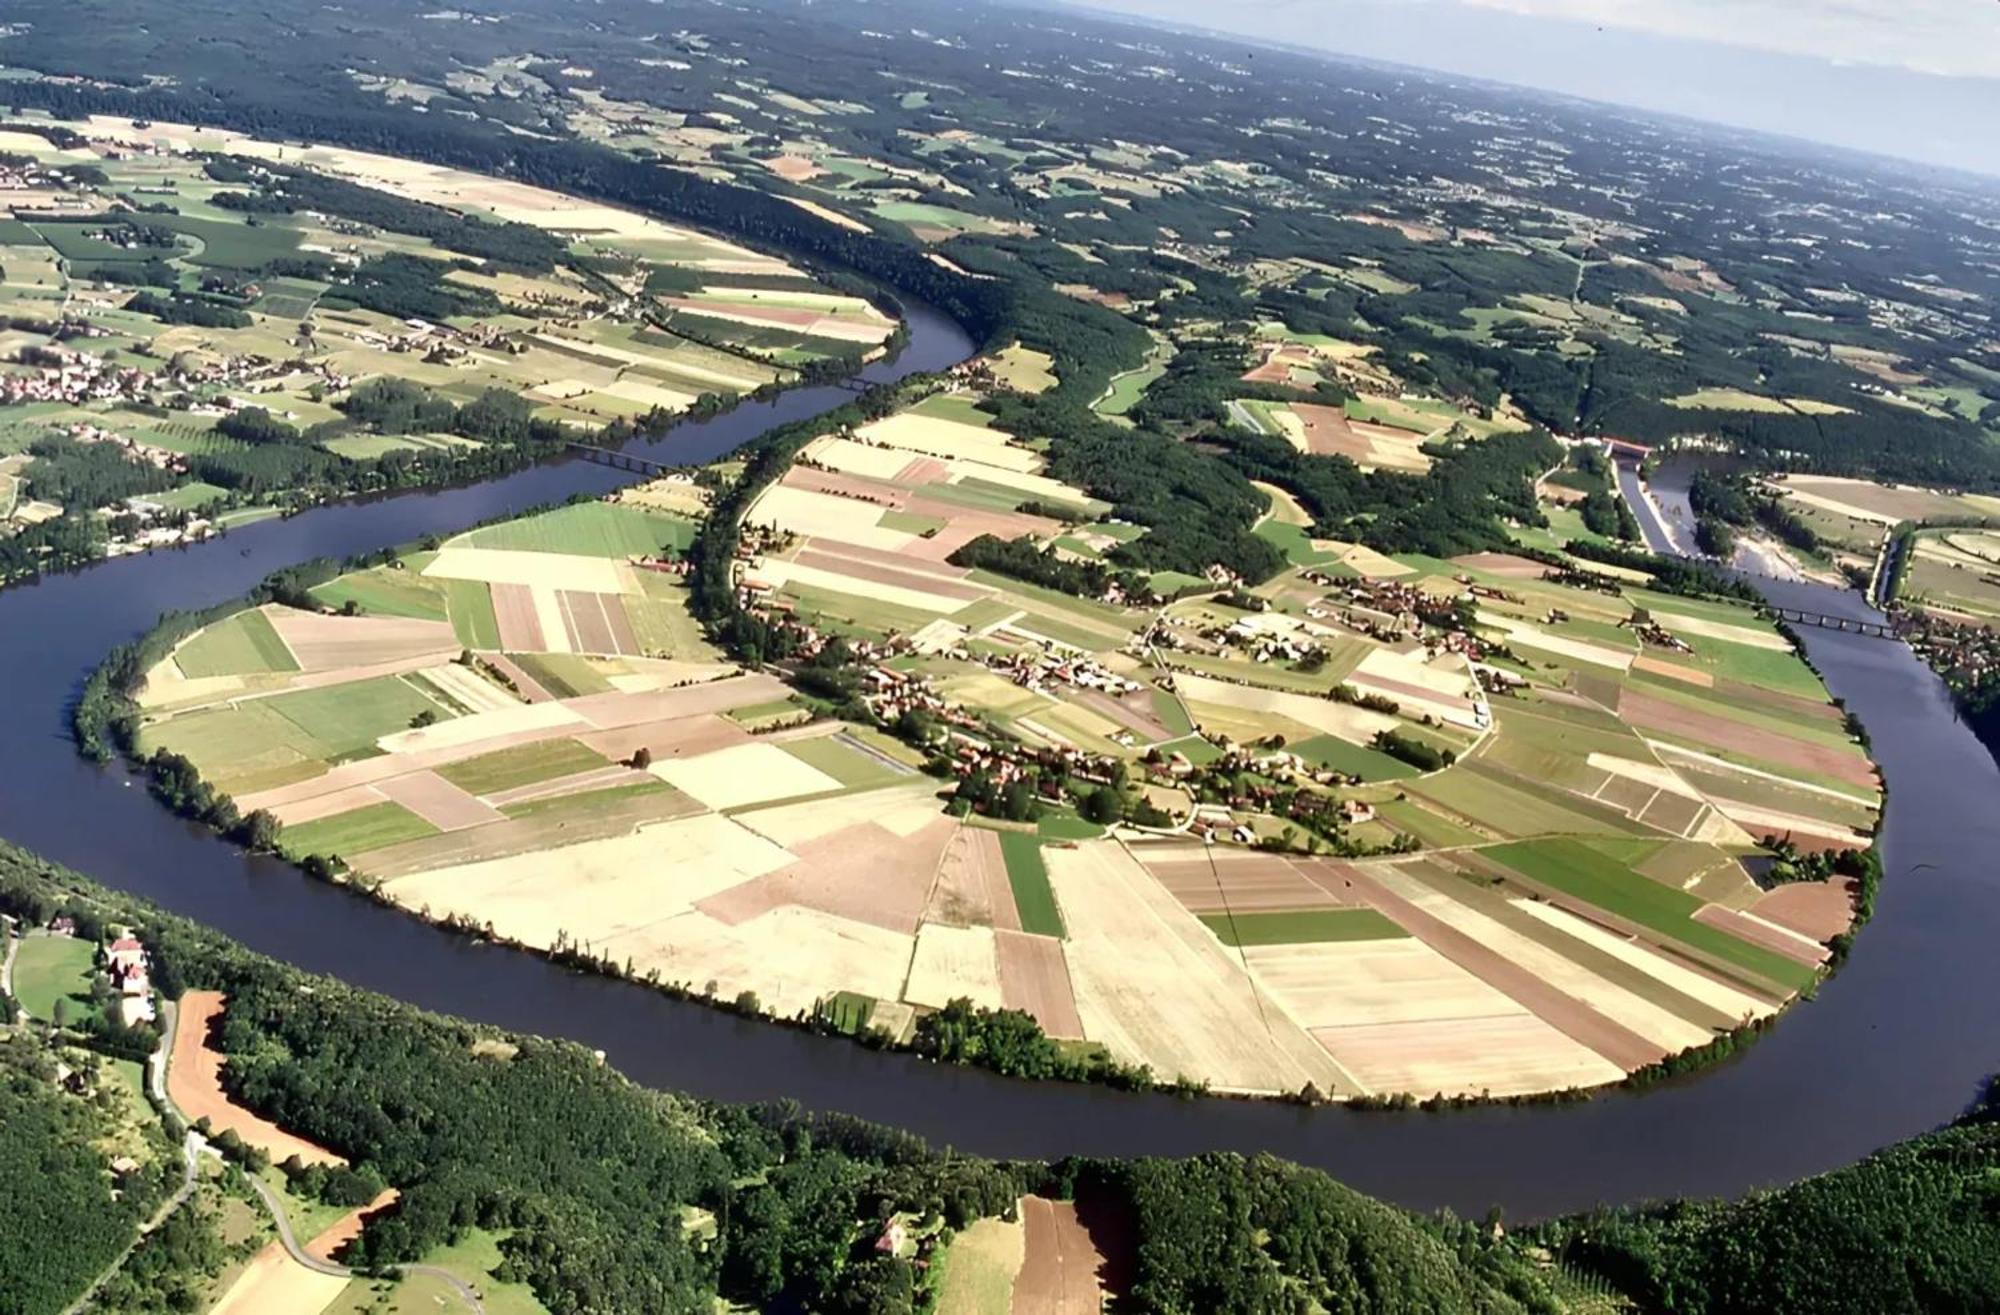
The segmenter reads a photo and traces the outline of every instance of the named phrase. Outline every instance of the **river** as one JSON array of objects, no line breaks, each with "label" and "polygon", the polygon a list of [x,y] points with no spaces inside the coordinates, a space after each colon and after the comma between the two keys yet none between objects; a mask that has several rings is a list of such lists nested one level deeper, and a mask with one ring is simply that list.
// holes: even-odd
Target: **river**
[{"label": "river", "polygon": [[[1833,1167],[1955,1116],[2000,1058],[2000,1011],[1992,1010],[1999,936],[2000,772],[1956,716],[1942,685],[1901,644],[1809,630],[1807,646],[1831,685],[1867,723],[1892,788],[1884,844],[1887,872],[1876,915],[1843,971],[1749,1051],[1710,1071],[1641,1093],[1614,1093],[1580,1104],[1390,1113],[1119,1093],[1099,1088],[1021,1083],[751,1021],[622,982],[568,972],[525,953],[474,944],[235,848],[162,810],[122,768],[92,766],[73,752],[65,708],[106,650],[146,630],[163,610],[202,607],[240,595],[275,568],[316,556],[357,554],[581,492],[602,492],[632,478],[596,465],[568,462],[528,469],[481,485],[335,506],[242,529],[209,544],[112,562],[0,592],[0,666],[14,711],[0,720],[0,835],[212,926],[267,954],[439,1011],[598,1047],[635,1080],[725,1100],[789,1098],[894,1124],[969,1152],[998,1156],[1186,1154],[1215,1149],[1264,1150],[1327,1170],[1353,1186],[1404,1205],[1476,1213],[1497,1202],[1514,1218],[1669,1194],[1735,1193]],[[848,395],[817,387],[679,429],[630,450],[670,463],[711,458],[773,425],[831,408]],[[909,349],[867,376],[878,381],[960,360],[972,347],[949,320],[917,309]],[[1859,598],[1811,586],[1770,586],[1788,605],[1862,615]]]}]

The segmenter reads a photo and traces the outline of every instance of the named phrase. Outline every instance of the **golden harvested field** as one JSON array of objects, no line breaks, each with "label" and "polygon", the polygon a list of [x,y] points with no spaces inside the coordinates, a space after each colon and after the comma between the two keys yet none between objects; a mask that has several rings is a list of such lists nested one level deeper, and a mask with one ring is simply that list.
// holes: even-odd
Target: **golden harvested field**
[{"label": "golden harvested field", "polygon": [[990,1218],[979,1220],[956,1235],[939,1262],[936,1315],[1010,1315],[1014,1285],[1026,1254],[1025,1223],[1017,1217],[1013,1222]]},{"label": "golden harvested field", "polygon": [[865,425],[855,432],[863,442],[941,457],[971,460],[985,466],[1034,474],[1045,464],[1040,456],[1011,442],[1004,432],[918,414],[904,413]]},{"label": "golden harvested field", "polygon": [[208,1315],[319,1315],[341,1295],[351,1281],[344,1276],[322,1274],[294,1262],[279,1241],[273,1241],[260,1250],[221,1298],[209,1310]]},{"label": "golden harvested field", "polygon": [[1625,1070],[1597,1055],[1529,1013],[1506,1016],[1385,1024],[1317,1031],[1315,1035],[1371,1091],[1505,1096],[1599,1085],[1623,1078]]},{"label": "golden harvested field", "polygon": [[840,790],[840,782],[766,742],[742,745],[654,766],[652,773],[718,812]]},{"label": "golden harvested field", "polygon": [[1274,715],[1356,744],[1366,744],[1377,732],[1397,728],[1398,719],[1372,710],[1300,693],[1266,689],[1183,672],[1176,676],[1176,687],[1192,706],[1210,705],[1243,713]]},{"label": "golden harvested field", "polygon": [[1295,1021],[1264,1006],[1249,976],[1203,925],[1168,895],[1121,847],[1109,842],[1045,851],[1045,862],[1068,932],[1067,954],[1085,1035],[1131,1063],[1150,1062],[1158,1072],[1204,1078],[1220,1090],[1297,1091],[1309,1081],[1325,1092],[1353,1093],[1357,1086]]},{"label": "golden harvested field", "polygon": [[963,928],[932,923],[924,925],[918,933],[903,998],[913,1004],[939,1008],[962,996],[985,1008],[1000,1008],[1003,1003],[1000,963],[993,930],[984,926]]},{"label": "golden harvested field", "polygon": [[387,894],[409,907],[430,907],[435,914],[464,913],[490,921],[498,934],[533,945],[551,946],[559,930],[595,944],[691,909],[698,901],[793,862],[792,855],[729,819],[709,814],[645,827],[626,835],[397,878],[386,885]]},{"label": "golden harvested field", "polygon": [[129,120],[93,115],[88,135],[140,146],[163,144],[175,151],[211,150],[241,157],[303,164],[411,199],[454,209],[482,211],[501,219],[559,231],[614,235],[620,238],[679,242],[698,241],[713,249],[713,260],[785,268],[781,262],[632,212],[580,200],[531,185],[383,155],[327,146],[300,148],[261,141],[232,131],[158,122],[135,128]]},{"label": "golden harvested field", "polygon": [[1458,966],[1414,937],[1397,937],[1372,940],[1249,947],[1244,954],[1259,982],[1294,1021],[1311,1031],[1459,1018],[1498,1018],[1527,1014],[1526,1008]]},{"label": "golden harvested field", "polygon": [[1889,526],[1903,520],[2000,518],[2000,498],[1971,494],[1950,494],[1914,486],[1885,485],[1859,479],[1793,474],[1775,478],[1770,482],[1801,503],[1841,515]]},{"label": "golden harvested field", "polygon": [[1033,395],[1046,391],[1057,383],[1053,368],[1053,360],[1048,354],[1024,347],[1017,343],[987,359],[996,380],[1002,387]]}]

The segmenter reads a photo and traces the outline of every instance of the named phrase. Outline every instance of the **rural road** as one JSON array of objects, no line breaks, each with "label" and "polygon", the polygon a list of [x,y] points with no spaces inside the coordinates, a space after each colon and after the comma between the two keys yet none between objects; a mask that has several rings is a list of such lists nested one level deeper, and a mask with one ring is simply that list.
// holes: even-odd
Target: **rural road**
[{"label": "rural road", "polygon": [[[211,1153],[204,1138],[190,1128],[183,1140],[184,1169],[182,1186],[141,1228],[131,1242],[64,1314],[73,1315],[88,1309],[94,1296],[123,1265],[140,1242],[186,1202],[195,1190],[199,1156],[204,1152]],[[175,1003],[163,999],[161,1011],[162,1043],[148,1058],[146,1067],[148,1087],[158,1109],[170,1109],[164,1086],[164,1071],[174,1038]],[[6,966],[11,970],[13,943],[10,943]]]},{"label": "rural road", "polygon": [[[361,1276],[355,1269],[313,1256],[298,1242],[282,1203],[275,1191],[259,1178],[246,1174],[246,1180],[259,1196],[276,1227],[281,1244],[294,1262],[314,1272],[333,1277],[352,1278]],[[148,1083],[158,1104],[188,1123],[185,1113],[172,1104],[164,1083],[176,1032],[178,1006],[176,1001],[163,1000],[160,1017],[163,1038],[161,1046],[148,1060]],[[409,1264],[388,1267],[398,1274],[426,1274],[441,1279],[453,1289],[475,1315],[485,1315],[479,1293],[454,1274],[432,1266]],[[197,1157],[203,1153],[221,1159],[220,1154],[192,1129],[187,1134],[188,1173],[182,1190],[143,1231],[150,1231],[189,1195],[193,1188]],[[91,1288],[92,1293],[125,1261],[124,1255]],[[89,1295],[70,1311],[72,1315],[83,1307]]]},{"label": "rural road", "polygon": [[210,1153],[206,1143],[196,1132],[188,1131],[183,1142],[184,1169],[182,1186],[149,1219],[116,1258],[66,1311],[64,1315],[76,1315],[89,1309],[94,1296],[122,1267],[140,1243],[189,1200],[197,1185],[198,1158],[203,1153]]},{"label": "rural road", "polygon": [[5,957],[0,959],[0,994],[12,998],[12,971],[20,939],[13,934],[14,923],[11,918],[4,920],[5,927],[0,929],[0,936],[5,938]]},{"label": "rural road", "polygon": [[[348,1278],[365,1277],[359,1271],[337,1263],[320,1259],[307,1251],[298,1241],[276,1191],[258,1177],[246,1175],[246,1180],[262,1200],[276,1226],[280,1241],[292,1261],[310,1270],[327,1276]],[[476,1315],[484,1315],[483,1303],[477,1292],[460,1278],[440,1268],[418,1264],[388,1266],[391,1271],[404,1276],[422,1274],[438,1278],[447,1283]]]}]

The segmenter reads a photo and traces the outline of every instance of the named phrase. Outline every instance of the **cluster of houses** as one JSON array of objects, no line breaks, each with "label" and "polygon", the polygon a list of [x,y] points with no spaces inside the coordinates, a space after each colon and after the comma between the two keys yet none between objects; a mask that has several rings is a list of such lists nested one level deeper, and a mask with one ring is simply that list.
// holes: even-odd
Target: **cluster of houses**
[{"label": "cluster of houses", "polygon": [[1645,608],[1637,608],[1630,617],[1620,622],[1620,626],[1629,626],[1638,636],[1643,644],[1680,653],[1693,653],[1691,645],[1659,624]]},{"label": "cluster of houses", "polygon": [[[101,948],[98,965],[116,1002],[115,1008],[118,1021],[129,1027],[156,1021],[157,1016],[150,974],[150,955],[142,942],[128,932],[117,936]],[[73,918],[63,915],[50,920],[47,930],[51,936],[70,937],[77,935],[77,926]]]},{"label": "cluster of houses", "polygon": [[[22,349],[20,360],[30,368],[0,376],[0,404],[51,402],[78,405],[89,403],[156,402],[165,394],[234,387],[255,391],[307,370],[316,375],[316,382],[331,392],[346,388],[350,381],[341,373],[302,361],[279,362],[257,355],[229,356],[199,360],[183,353],[167,369],[156,372],[114,363],[94,353],[53,342]],[[183,408],[195,414],[222,414],[240,405],[233,398],[220,397]],[[68,321],[56,331],[66,338],[103,336],[99,325]]]},{"label": "cluster of houses", "polygon": [[395,354],[422,354],[427,362],[440,364],[469,359],[473,348],[519,355],[528,351],[528,345],[510,330],[482,323],[461,327],[436,324],[419,318],[406,318],[401,332],[389,333],[367,328],[353,329],[353,338],[369,348]]},{"label": "cluster of houses", "polygon": [[985,655],[979,659],[985,666],[1020,686],[1037,693],[1048,694],[1051,687],[1072,687],[1103,692],[1116,697],[1140,692],[1144,687],[1140,683],[1113,672],[1088,657],[1019,651],[1004,655]]},{"label": "cluster of houses", "polygon": [[112,364],[96,354],[55,345],[34,348],[38,360],[53,357],[55,363],[36,365],[22,372],[0,375],[0,404],[114,402],[141,398],[151,389],[153,377],[145,370]]},{"label": "cluster of houses", "polygon": [[126,1026],[155,1022],[157,1016],[150,979],[148,952],[136,937],[125,935],[113,940],[104,950],[104,968],[116,997],[119,1020]]},{"label": "cluster of houses", "polygon": [[1919,657],[1945,677],[1948,684],[1956,691],[1980,688],[1995,673],[2000,673],[2000,633],[1980,623],[1957,623],[1921,610],[1899,609],[1894,615],[1899,635],[1907,641]]}]

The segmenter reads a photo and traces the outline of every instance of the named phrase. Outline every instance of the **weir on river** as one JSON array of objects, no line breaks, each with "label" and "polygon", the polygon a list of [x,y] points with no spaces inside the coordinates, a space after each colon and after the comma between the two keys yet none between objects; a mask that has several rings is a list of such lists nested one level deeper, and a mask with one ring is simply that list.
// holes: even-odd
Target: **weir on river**
[{"label": "weir on river", "polygon": [[[2000,770],[1957,718],[1944,688],[1905,648],[1827,629],[1804,633],[1811,659],[1867,727],[1891,787],[1883,845],[1887,872],[1876,914],[1843,970],[1750,1049],[1717,1068],[1640,1093],[1614,1092],[1580,1103],[1396,1113],[1118,1093],[1104,1088],[1018,1082],[749,1020],[628,983],[568,972],[527,954],[470,942],[233,846],[165,812],[123,768],[94,766],[77,757],[66,730],[67,706],[104,652],[148,628],[163,610],[202,608],[243,594],[273,569],[316,556],[349,556],[582,493],[602,493],[635,477],[597,464],[569,460],[468,487],[344,504],[242,529],[202,546],[113,562],[0,592],[0,670],[13,705],[0,721],[0,835],[224,931],[257,950],[435,1010],[597,1047],[634,1079],[724,1100],[791,1099],[891,1123],[970,1152],[1001,1156],[1184,1154],[1220,1149],[1270,1152],[1328,1170],[1353,1186],[1403,1204],[1476,1213],[1497,1202],[1515,1218],[1667,1194],[1736,1192],[1830,1168],[1953,1117],[2000,1060],[2000,1011],[1990,1010],[1999,938]],[[816,414],[847,400],[847,389],[821,385],[685,426],[626,450],[668,464],[711,459],[776,424]],[[934,312],[914,309],[911,344],[894,365],[870,367],[875,381],[952,364],[972,350],[962,332]],[[1818,586],[1764,583],[1774,605],[1880,623],[1857,597]]]}]

